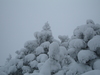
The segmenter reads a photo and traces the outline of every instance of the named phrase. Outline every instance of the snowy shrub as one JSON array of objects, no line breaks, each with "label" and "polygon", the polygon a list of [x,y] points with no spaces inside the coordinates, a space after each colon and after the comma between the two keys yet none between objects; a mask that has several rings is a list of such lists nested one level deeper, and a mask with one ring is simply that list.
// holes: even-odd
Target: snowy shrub
[{"label": "snowy shrub", "polygon": [[29,63],[31,68],[37,68],[38,63],[35,59],[34,61],[32,61]]},{"label": "snowy shrub", "polygon": [[39,46],[40,47],[37,47],[35,51],[36,55],[38,55],[42,53],[44,53],[44,51],[43,47]]},{"label": "snowy shrub", "polygon": [[95,34],[95,30],[94,32],[93,28],[90,27],[88,28],[84,31],[84,39],[86,42],[91,39],[92,39],[92,38]]},{"label": "snowy shrub", "polygon": [[45,62],[48,58],[49,57],[45,54],[41,54],[37,57],[37,61],[40,62]]},{"label": "snowy shrub", "polygon": [[63,36],[59,35],[58,37],[61,41],[62,42],[67,42],[69,40],[68,36],[63,35],[65,36]]},{"label": "snowy shrub", "polygon": [[11,66],[10,66],[8,70],[8,74],[13,73],[17,71],[17,69],[15,65]]},{"label": "snowy shrub", "polygon": [[22,71],[23,74],[29,72],[27,73],[31,72],[31,68],[28,66],[24,66],[22,67],[23,73]]},{"label": "snowy shrub", "polygon": [[70,42],[64,42],[60,44],[60,46],[64,46],[67,50],[68,49],[69,43]]},{"label": "snowy shrub", "polygon": [[24,62],[29,62],[35,59],[35,55],[33,54],[29,54],[27,55],[26,55],[24,59],[26,61]]},{"label": "snowy shrub", "polygon": [[62,70],[59,71],[55,74],[53,75],[64,75],[64,71]]},{"label": "snowy shrub", "polygon": [[23,65],[23,60],[21,60],[17,63],[17,67],[18,69],[22,67]]},{"label": "snowy shrub", "polygon": [[45,49],[45,48],[49,48],[50,42],[45,42],[40,45]]},{"label": "snowy shrub", "polygon": [[77,55],[80,50],[80,49],[71,48],[67,50],[69,51],[67,52],[69,56],[70,55],[73,59],[77,60]]},{"label": "snowy shrub", "polygon": [[37,68],[38,66],[38,68],[40,71],[44,63],[42,62],[43,63],[38,63]]},{"label": "snowy shrub", "polygon": [[25,73],[24,75],[31,75],[29,73]]},{"label": "snowy shrub", "polygon": [[34,35],[38,42],[40,44],[47,41],[52,42],[53,36],[52,35],[52,31],[51,33],[50,27],[48,23],[49,22],[45,23],[44,27],[43,25],[43,30],[40,32],[35,32],[35,34]]},{"label": "snowy shrub", "polygon": [[88,46],[90,50],[95,51],[99,49],[100,49],[100,36],[98,35],[96,36],[95,36],[88,42]]},{"label": "snowy shrub", "polygon": [[48,59],[43,65],[40,71],[39,75],[51,75],[51,68],[49,67],[51,67],[50,63],[50,59]]},{"label": "snowy shrub", "polygon": [[93,71],[89,71],[81,75],[100,75],[100,70],[91,70]]},{"label": "snowy shrub", "polygon": [[70,41],[69,44],[69,48],[74,48],[79,49],[86,48],[86,43],[81,39],[74,39]]},{"label": "snowy shrub", "polygon": [[4,72],[0,71],[0,75],[9,75]]},{"label": "snowy shrub", "polygon": [[49,48],[49,52],[48,53],[50,58],[57,60],[60,58],[58,58],[59,50],[60,52],[59,46],[57,42],[54,42],[50,44]]},{"label": "snowy shrub", "polygon": [[86,65],[74,62],[72,63],[68,66],[68,72],[67,70],[66,75],[80,75],[85,72],[92,70],[92,68]]},{"label": "snowy shrub", "polygon": [[60,70],[61,68],[61,64],[60,66],[59,62],[55,61],[57,60],[50,59],[50,64],[51,72],[55,73],[56,72]]},{"label": "snowy shrub", "polygon": [[27,41],[24,45],[24,47],[32,51],[33,51],[39,46],[36,40],[30,40],[32,41]]},{"label": "snowy shrub", "polygon": [[93,69],[96,70],[100,70],[100,59],[97,59],[93,64]]},{"label": "snowy shrub", "polygon": [[100,35],[100,29],[99,29],[95,31],[96,33],[96,35]]},{"label": "snowy shrub", "polygon": [[84,64],[91,60],[95,59],[96,58],[97,58],[96,54],[93,52],[89,50],[81,50],[78,54],[78,59],[80,63],[84,63]]},{"label": "snowy shrub", "polygon": [[59,47],[60,49],[59,56],[60,56],[59,60],[63,61],[61,60],[64,59],[67,54],[67,51],[65,47],[61,46]]}]

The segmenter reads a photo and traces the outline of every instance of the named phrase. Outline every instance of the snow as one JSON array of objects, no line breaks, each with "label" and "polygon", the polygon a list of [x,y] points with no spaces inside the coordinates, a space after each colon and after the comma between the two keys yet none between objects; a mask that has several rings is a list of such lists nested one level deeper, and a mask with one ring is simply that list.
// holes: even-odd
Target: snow
[{"label": "snow", "polygon": [[38,63],[37,68],[38,66],[38,68],[40,71],[44,63],[42,62],[43,63]]},{"label": "snow", "polygon": [[49,52],[48,53],[50,58],[58,60],[58,56],[60,49],[59,48],[59,44],[56,42],[54,42],[50,44],[49,48]]},{"label": "snow", "polygon": [[80,75],[85,72],[92,70],[92,68],[86,65],[74,62],[70,64],[67,69],[68,69],[66,73],[66,75]]},{"label": "snow", "polygon": [[37,61],[40,62],[45,62],[48,58],[49,57],[45,54],[41,54],[37,57]]},{"label": "snow", "polygon": [[9,75],[4,72],[0,71],[0,75]]},{"label": "snow", "polygon": [[32,61],[29,63],[32,69],[33,68],[37,68],[38,63],[35,59],[34,61]]},{"label": "snow", "polygon": [[92,37],[96,34],[94,30],[92,29],[94,28],[89,27],[84,31],[83,35],[84,33],[84,39],[86,42],[92,38],[94,38]]},{"label": "snow", "polygon": [[93,51],[87,50],[81,50],[78,54],[78,59],[80,63],[84,63],[84,64],[90,60],[92,60],[98,57],[96,55]]},{"label": "snow", "polygon": [[24,62],[29,62],[35,59],[35,55],[33,54],[29,54],[27,55],[26,55],[24,59],[26,61]]},{"label": "snow", "polygon": [[55,73],[56,72],[60,70],[61,68],[61,66],[58,61],[54,60],[55,59],[50,59],[50,68],[51,70],[50,71]]},{"label": "snow", "polygon": [[22,67],[23,65],[23,61],[21,60],[17,63],[17,67],[18,69]]},{"label": "snow", "polygon": [[69,39],[68,36],[62,35],[64,36],[59,35],[58,38],[62,41],[60,42],[65,42],[66,40],[66,43]]},{"label": "snow", "polygon": [[29,73],[25,73],[24,75],[31,75]]},{"label": "snow", "polygon": [[50,59],[48,59],[43,65],[41,70],[40,71],[39,75],[51,75],[50,64]]},{"label": "snow", "polygon": [[98,59],[94,62],[93,67],[93,69],[96,70],[100,70],[100,59]]},{"label": "snow", "polygon": [[48,23],[47,21],[43,27],[43,29],[39,32],[35,32],[34,37],[35,35],[36,40],[31,40],[26,42],[23,48],[18,51],[16,51],[17,57],[13,59],[12,60],[11,56],[8,57],[5,65],[0,67],[0,75],[11,75],[16,74],[20,75],[21,73],[24,75],[100,75],[100,24],[96,24],[91,20],[87,20],[85,25],[79,26],[75,29],[73,33],[72,38],[69,39],[68,36],[62,35],[64,36],[58,36],[61,42],[53,38],[52,33],[52,32]]},{"label": "snow", "polygon": [[55,74],[53,75],[64,75],[64,71],[62,70],[59,71]]},{"label": "snow", "polygon": [[80,49],[71,48],[69,49],[68,49],[67,53],[73,58],[76,60],[77,59],[77,55],[80,50]]},{"label": "snow", "polygon": [[59,55],[60,53],[59,57],[60,56],[59,60],[63,61],[61,60],[65,58],[64,57],[67,55],[67,51],[65,47],[61,46],[60,45],[60,50]]},{"label": "snow", "polygon": [[45,50],[45,48],[49,48],[50,42],[47,41],[47,42],[42,43],[41,45]]},{"label": "snow", "polygon": [[28,66],[23,66],[22,68],[23,72],[21,73],[29,73],[31,70],[32,69]]},{"label": "snow", "polygon": [[60,44],[60,46],[64,46],[67,50],[68,49],[69,43],[70,42],[64,42]]},{"label": "snow", "polygon": [[38,55],[42,53],[44,53],[44,51],[43,47],[39,46],[40,47],[37,47],[35,51],[36,53],[36,55]]},{"label": "snow", "polygon": [[74,39],[70,41],[69,44],[69,48],[74,48],[79,49],[86,48],[86,43],[81,39]]},{"label": "snow", "polygon": [[96,35],[98,36],[94,36],[88,43],[88,46],[90,50],[95,51],[99,48],[100,48],[100,35]]},{"label": "snow", "polygon": [[29,40],[31,41],[27,41],[24,45],[24,47],[30,50],[34,51],[35,48],[39,46],[36,40]]},{"label": "snow", "polygon": [[8,74],[13,73],[17,71],[17,69],[15,65],[11,66],[10,66],[8,70]]},{"label": "snow", "polygon": [[100,75],[100,70],[94,70],[87,72],[81,75]]},{"label": "snow", "polygon": [[47,21],[43,27],[44,30],[50,30],[50,27],[48,22]]}]

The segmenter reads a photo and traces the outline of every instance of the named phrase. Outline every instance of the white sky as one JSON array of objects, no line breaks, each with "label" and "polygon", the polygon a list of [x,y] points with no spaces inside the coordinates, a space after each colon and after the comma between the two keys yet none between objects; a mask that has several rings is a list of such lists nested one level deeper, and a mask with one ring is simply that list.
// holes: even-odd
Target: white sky
[{"label": "white sky", "polygon": [[42,30],[42,26],[48,21],[51,27],[52,32],[55,38],[57,39],[58,35],[68,35],[69,37],[73,34],[73,30],[78,26],[84,24],[85,24],[87,19],[92,19],[95,23],[99,23],[100,25],[100,0],[15,0],[0,0],[0,65],[2,65],[6,62],[5,61],[9,54],[11,54],[13,58],[14,56],[15,58],[15,51],[18,50],[19,50],[24,47],[24,43],[29,40],[33,40],[34,38],[33,34],[37,31],[41,31]]}]

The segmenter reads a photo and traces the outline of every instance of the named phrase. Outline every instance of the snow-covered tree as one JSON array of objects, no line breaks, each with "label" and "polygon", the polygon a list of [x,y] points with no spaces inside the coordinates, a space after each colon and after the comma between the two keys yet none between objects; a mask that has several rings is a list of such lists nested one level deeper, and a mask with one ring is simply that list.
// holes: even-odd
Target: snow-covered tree
[{"label": "snow-covered tree", "polygon": [[57,37],[61,40],[60,41],[56,40],[53,36],[48,22],[47,21],[43,27],[43,29],[39,32],[35,32],[34,35],[34,37],[37,39],[28,41],[24,44],[24,48],[20,48],[22,49],[16,51],[17,56],[14,58],[12,58],[10,54],[9,57],[8,57],[5,65],[0,67],[0,75],[99,75],[100,73],[100,36],[100,24],[96,24],[91,20],[87,20],[85,25],[78,26],[74,31],[72,36],[70,39],[69,37],[64,35],[62,37],[61,35]]}]

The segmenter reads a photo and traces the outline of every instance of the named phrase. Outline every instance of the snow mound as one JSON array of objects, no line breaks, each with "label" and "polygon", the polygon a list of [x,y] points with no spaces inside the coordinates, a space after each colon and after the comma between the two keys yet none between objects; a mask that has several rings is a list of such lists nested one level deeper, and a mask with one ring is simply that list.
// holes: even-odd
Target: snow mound
[{"label": "snow mound", "polygon": [[89,50],[81,50],[78,54],[78,59],[80,63],[84,63],[84,64],[90,60],[95,59],[97,57],[95,53]]},{"label": "snow mound", "polygon": [[67,51],[65,47],[61,46],[60,47],[60,53],[59,51],[60,56],[59,60],[65,59],[63,58],[67,55]]},{"label": "snow mound", "polygon": [[94,30],[92,29],[94,28],[89,27],[84,31],[83,35],[84,33],[84,39],[86,42],[91,39],[92,39],[95,34],[96,34]]},{"label": "snow mound", "polygon": [[98,59],[94,62],[93,67],[93,69],[96,70],[100,70],[100,59]]},{"label": "snow mound", "polygon": [[88,43],[88,46],[90,50],[95,51],[99,49],[100,47],[100,35],[96,35],[98,36],[94,36]]},{"label": "snow mound", "polygon": [[74,62],[75,63],[71,63],[68,67],[68,72],[67,70],[66,75],[80,75],[85,72],[92,70],[92,68],[86,65]]},{"label": "snow mound", "polygon": [[24,47],[30,50],[35,50],[35,48],[39,46],[36,40],[29,40],[31,41],[27,41],[24,45]]},{"label": "snow mound", "polygon": [[74,48],[79,49],[86,48],[86,43],[81,39],[74,39],[70,41],[69,44],[69,48]]},{"label": "snow mound", "polygon": [[17,69],[15,65],[11,66],[10,66],[8,70],[8,74],[13,73],[17,71]]},{"label": "snow mound", "polygon": [[37,47],[35,51],[36,53],[36,55],[38,55],[42,53],[44,53],[44,51],[43,47],[39,46],[40,47]]},{"label": "snow mound", "polygon": [[49,48],[49,52],[48,53],[50,58],[58,60],[58,56],[60,49],[59,48],[59,44],[56,42],[54,42],[50,44]]},{"label": "snow mound", "polygon": [[0,75],[9,75],[4,72],[0,71]]},{"label": "snow mound", "polygon": [[41,54],[37,57],[37,61],[40,62],[45,62],[48,58],[49,57],[45,54]]},{"label": "snow mound", "polygon": [[23,66],[22,68],[23,72],[21,73],[29,73],[31,70],[32,69],[28,66]]},{"label": "snow mound", "polygon": [[55,74],[53,75],[64,75],[64,71],[62,70],[59,71]]},{"label": "snow mound", "polygon": [[73,58],[76,60],[77,59],[77,55],[80,50],[80,49],[71,48],[69,49],[68,50],[68,54]]},{"label": "snow mound", "polygon": [[65,42],[66,40],[66,43],[69,39],[68,36],[63,35],[65,36],[63,36],[59,35],[58,38],[62,41],[60,42]]},{"label": "snow mound", "polygon": [[49,48],[50,42],[45,42],[40,45],[45,49],[45,48]]},{"label": "snow mound", "polygon": [[28,54],[29,55],[26,55],[24,60],[26,61],[24,62],[29,62],[35,59],[35,55],[33,54]]},{"label": "snow mound", "polygon": [[40,71],[39,75],[51,75],[50,64],[50,60],[48,59],[43,65]]},{"label": "snow mound", "polygon": [[94,70],[87,72],[81,75],[100,75],[100,70]]},{"label": "snow mound", "polygon": [[38,63],[35,59],[34,61],[32,61],[29,63],[32,69],[33,68],[37,68]]}]

